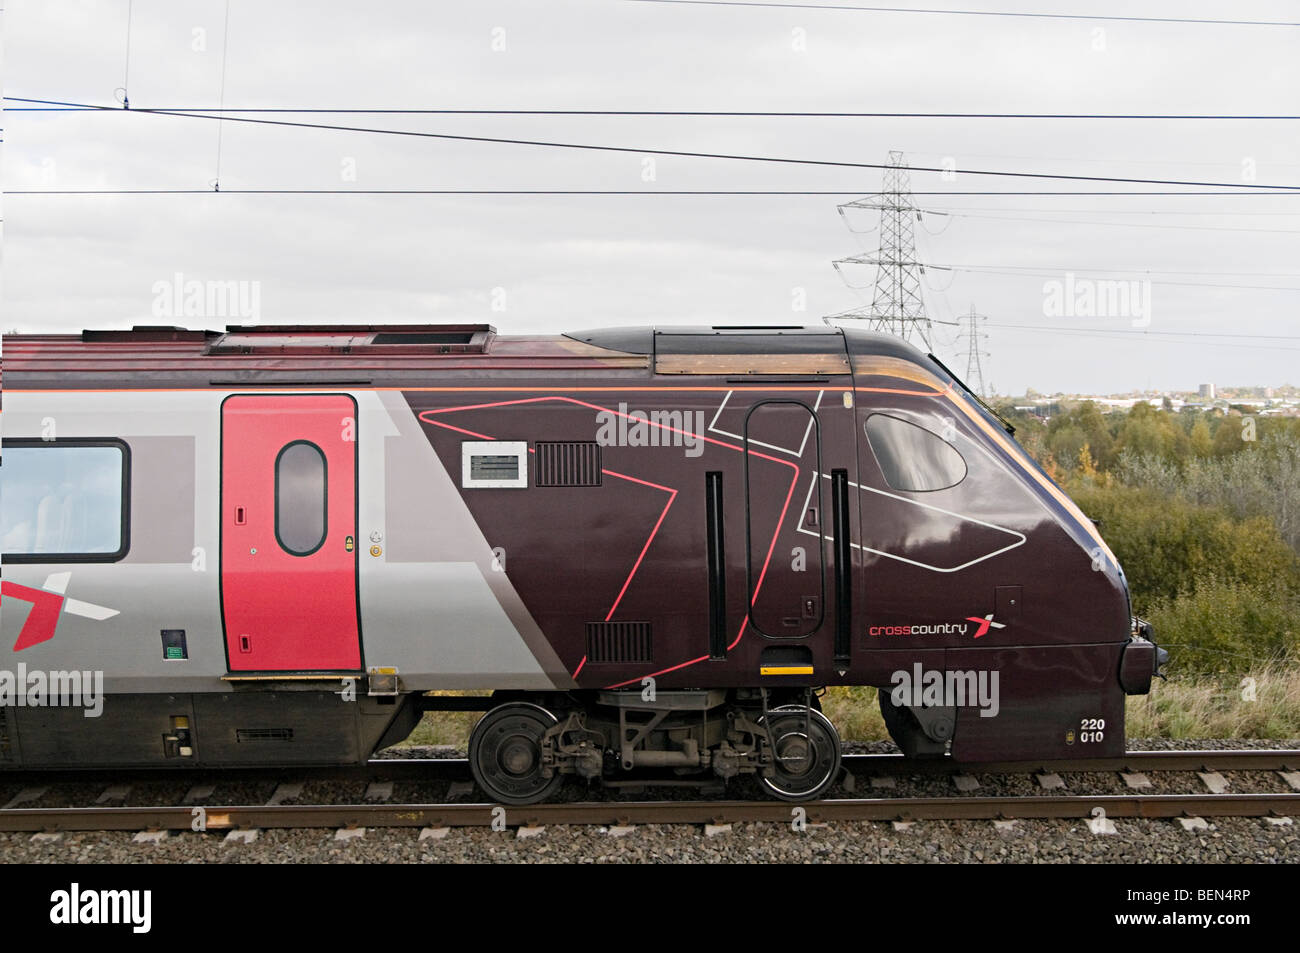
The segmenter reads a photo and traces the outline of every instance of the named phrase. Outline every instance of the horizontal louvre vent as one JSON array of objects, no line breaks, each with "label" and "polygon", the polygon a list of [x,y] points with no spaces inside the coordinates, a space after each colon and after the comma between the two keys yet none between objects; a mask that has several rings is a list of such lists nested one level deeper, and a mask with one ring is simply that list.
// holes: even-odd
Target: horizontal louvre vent
[{"label": "horizontal louvre vent", "polygon": [[601,486],[601,456],[599,444],[592,442],[547,442],[537,441],[535,445],[536,487],[578,486]]},{"label": "horizontal louvre vent", "polygon": [[292,728],[248,728],[236,730],[237,743],[265,742],[289,742],[293,740],[294,732]]},{"label": "horizontal louvre vent", "polygon": [[11,744],[8,725],[8,717],[5,708],[0,707],[0,762],[8,762],[12,760],[12,755]]},{"label": "horizontal louvre vent", "polygon": [[651,662],[653,658],[651,626],[649,622],[603,622],[586,624],[588,663],[630,663]]},{"label": "horizontal louvre vent", "polygon": [[417,332],[415,333],[377,333],[370,342],[375,345],[469,345],[473,338],[473,332]]}]

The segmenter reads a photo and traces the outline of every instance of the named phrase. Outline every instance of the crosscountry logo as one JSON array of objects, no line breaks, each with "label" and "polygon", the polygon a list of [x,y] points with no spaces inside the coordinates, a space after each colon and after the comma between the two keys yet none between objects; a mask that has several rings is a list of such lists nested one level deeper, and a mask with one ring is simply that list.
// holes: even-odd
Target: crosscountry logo
[{"label": "crosscountry logo", "polygon": [[951,635],[966,636],[971,628],[967,623],[974,623],[976,628],[971,638],[978,639],[985,635],[992,629],[1004,629],[1006,624],[993,621],[993,612],[983,617],[966,617],[963,622],[953,623],[930,623],[870,626],[867,633],[873,637],[936,635]]},{"label": "crosscountry logo", "polygon": [[65,610],[71,614],[98,621],[109,619],[119,614],[117,610],[65,597],[65,593],[70,580],[71,572],[49,574],[42,588],[38,589],[5,580],[0,586],[0,597],[30,602],[33,606],[13,646],[13,651],[17,652],[52,639],[55,633],[61,613]]},{"label": "crosscountry logo", "polygon": [[993,613],[990,613],[983,618],[975,617],[967,617],[967,621],[976,623],[978,627],[972,638],[978,639],[989,632],[990,628],[1000,629],[1005,628],[1005,624],[993,621]]}]

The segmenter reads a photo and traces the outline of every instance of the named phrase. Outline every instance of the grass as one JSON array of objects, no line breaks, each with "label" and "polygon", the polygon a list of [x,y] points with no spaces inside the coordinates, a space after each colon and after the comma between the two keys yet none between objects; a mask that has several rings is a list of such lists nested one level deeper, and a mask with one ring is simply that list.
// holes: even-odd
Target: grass
[{"label": "grass", "polygon": [[[1154,683],[1151,694],[1127,699],[1126,733],[1129,738],[1192,739],[1300,739],[1300,667],[1272,665],[1259,668],[1254,675],[1208,676],[1184,676]],[[823,710],[846,741],[877,741],[889,739],[878,708],[876,688],[859,686],[830,688],[822,700]],[[403,745],[447,745],[465,751],[470,733],[480,714],[476,712],[428,712]],[[1249,688],[1247,679],[1253,679],[1253,700]]]},{"label": "grass", "polygon": [[1300,739],[1300,667],[1273,664],[1258,668],[1252,675],[1184,676],[1155,683],[1149,695],[1129,697],[1126,715],[1126,735],[1132,738],[1197,739]]}]

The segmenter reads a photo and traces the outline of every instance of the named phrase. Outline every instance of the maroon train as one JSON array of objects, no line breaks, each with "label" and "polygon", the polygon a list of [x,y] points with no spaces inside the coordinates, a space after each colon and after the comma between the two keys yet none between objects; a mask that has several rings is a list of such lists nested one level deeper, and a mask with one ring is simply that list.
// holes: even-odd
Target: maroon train
[{"label": "maroon train", "polygon": [[876,686],[888,728],[906,754],[970,760],[1112,756],[1124,750],[1124,695],[1147,692],[1164,655],[1130,611],[1125,577],[1094,526],[1013,440],[1009,429],[935,359],[891,337],[829,327],[614,328],[559,336],[499,336],[489,326],[317,326],[192,331],[157,328],[4,339],[3,579],[0,767],[354,763],[405,737],[426,709],[484,709],[470,742],[471,768],[488,797],[511,804],[543,800],[571,773],[590,779],[643,768],[725,778],[750,773],[778,798],[819,796],[838,775],[841,740],[817,701],[826,686]]}]

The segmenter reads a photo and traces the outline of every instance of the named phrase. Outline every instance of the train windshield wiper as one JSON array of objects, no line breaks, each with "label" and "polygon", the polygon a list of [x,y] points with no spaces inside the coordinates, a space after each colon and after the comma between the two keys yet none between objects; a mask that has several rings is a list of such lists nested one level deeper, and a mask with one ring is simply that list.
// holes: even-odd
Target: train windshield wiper
[{"label": "train windshield wiper", "polygon": [[933,354],[926,355],[939,366],[957,384],[985,410],[998,421],[1009,435],[1014,435],[1015,427],[982,398],[968,387],[964,382]]}]

